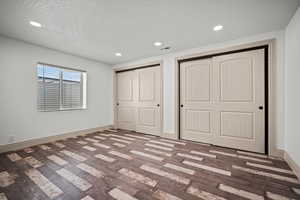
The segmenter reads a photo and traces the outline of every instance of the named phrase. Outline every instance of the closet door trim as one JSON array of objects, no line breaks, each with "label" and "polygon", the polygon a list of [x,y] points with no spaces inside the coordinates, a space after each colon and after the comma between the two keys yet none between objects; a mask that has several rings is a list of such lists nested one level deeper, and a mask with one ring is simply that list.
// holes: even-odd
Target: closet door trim
[{"label": "closet door trim", "polygon": [[255,50],[264,49],[264,56],[265,74],[264,78],[265,86],[265,136],[265,154],[269,154],[269,149],[270,151],[269,144],[270,146],[269,137],[269,97],[269,64],[269,53],[270,45],[266,44],[262,45],[247,48],[221,52],[217,53],[200,56],[198,56],[187,58],[177,59],[177,68],[175,73],[177,76],[177,94],[177,98],[178,96],[176,108],[177,106],[177,118],[176,122],[178,135],[178,139],[181,139],[181,132],[180,134],[181,126],[181,118],[180,113],[181,115],[180,106],[181,99],[180,82],[181,84],[180,75],[181,77],[180,69],[181,71],[180,65],[185,62],[198,60],[211,59],[215,57],[232,54],[237,53],[246,52]]},{"label": "closet door trim", "polygon": [[169,137],[164,132],[164,113],[163,115],[164,107],[164,96],[163,73],[163,61],[161,60],[157,60],[159,61],[155,61],[138,65],[135,65],[118,68],[112,69],[114,70],[113,79],[113,115],[114,113],[113,122],[113,127],[118,129],[117,124],[117,78],[117,74],[119,73],[137,70],[140,69],[150,68],[155,67],[160,67],[160,80],[161,88],[160,92],[161,94],[159,106],[160,108],[160,133],[159,135],[163,137]]}]

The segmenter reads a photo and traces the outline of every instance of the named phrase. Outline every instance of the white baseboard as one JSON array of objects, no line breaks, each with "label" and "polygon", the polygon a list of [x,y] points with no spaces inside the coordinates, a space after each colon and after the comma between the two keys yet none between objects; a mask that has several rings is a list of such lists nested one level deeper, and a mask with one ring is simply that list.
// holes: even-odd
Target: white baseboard
[{"label": "white baseboard", "polygon": [[300,165],[296,163],[286,151],[284,153],[284,158],[285,160],[294,172],[295,174],[298,178],[300,181]]},{"label": "white baseboard", "polygon": [[108,126],[97,127],[95,128],[87,129],[76,131],[66,133],[57,135],[40,138],[32,139],[20,142],[9,144],[4,145],[0,145],[0,153],[12,151],[14,151],[32,146],[38,145],[64,139],[77,136],[84,135],[95,132],[100,131],[101,131],[112,128],[112,125],[108,125]]},{"label": "white baseboard", "polygon": [[283,160],[285,152],[285,151],[281,149],[277,149],[274,151],[270,152],[270,156],[282,158]]},{"label": "white baseboard", "polygon": [[168,133],[164,132],[166,133],[162,133],[161,137],[171,139],[178,139],[175,133]]}]

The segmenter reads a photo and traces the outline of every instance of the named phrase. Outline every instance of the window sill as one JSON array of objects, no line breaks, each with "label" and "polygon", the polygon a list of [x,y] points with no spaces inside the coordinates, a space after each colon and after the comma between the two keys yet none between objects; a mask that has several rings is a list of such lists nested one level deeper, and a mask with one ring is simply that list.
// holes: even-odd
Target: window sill
[{"label": "window sill", "polygon": [[38,112],[55,112],[64,111],[68,111],[83,110],[87,110],[87,108],[65,108],[65,109],[51,110],[38,110]]}]

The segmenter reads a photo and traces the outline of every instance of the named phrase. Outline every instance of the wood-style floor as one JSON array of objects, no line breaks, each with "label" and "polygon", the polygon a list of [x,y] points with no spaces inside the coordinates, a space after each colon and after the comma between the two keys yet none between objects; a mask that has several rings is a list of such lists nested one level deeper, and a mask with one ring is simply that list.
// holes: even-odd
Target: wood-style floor
[{"label": "wood-style floor", "polygon": [[299,181],[288,166],[283,160],[268,157],[264,155],[244,152],[202,144],[184,141],[177,141],[125,131],[112,132],[105,131],[46,144],[0,155],[0,200],[45,200],[49,199],[80,200],[106,199],[129,200],[159,199],[164,200],[202,199],[206,200],[245,199],[259,200],[268,199],[279,200],[300,199],[300,185]]}]

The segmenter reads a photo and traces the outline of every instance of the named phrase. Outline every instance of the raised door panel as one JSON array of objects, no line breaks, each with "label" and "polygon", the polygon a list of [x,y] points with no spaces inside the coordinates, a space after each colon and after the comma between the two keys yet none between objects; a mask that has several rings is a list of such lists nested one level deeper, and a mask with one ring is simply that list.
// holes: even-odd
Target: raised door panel
[{"label": "raised door panel", "polygon": [[185,115],[185,130],[197,132],[207,134],[211,134],[210,111],[192,110],[186,110]]},{"label": "raised door panel", "polygon": [[124,102],[129,102],[134,100],[133,91],[133,74],[130,72],[124,72],[122,73],[118,73],[117,76],[117,88],[118,94],[117,92],[118,102],[126,101]]},{"label": "raised door panel", "polygon": [[223,61],[219,66],[220,68],[220,101],[229,102],[249,102],[253,101],[253,60],[248,57],[232,59]]},{"label": "raised door panel", "polygon": [[186,66],[185,71],[185,80],[186,82],[184,90],[185,92],[185,99],[186,103],[190,102],[203,101],[209,101],[210,99],[210,70],[211,66],[210,63],[197,63],[190,65]]},{"label": "raised door panel", "polygon": [[156,121],[155,122],[156,116],[156,112],[155,108],[151,108],[152,107],[148,108],[139,108],[138,113],[138,124],[143,126],[152,127],[152,128],[155,127]]},{"label": "raised door panel", "polygon": [[118,128],[122,129],[133,130],[135,129],[135,112],[136,112],[134,107],[118,107],[117,111],[118,115],[117,116],[118,124]]},{"label": "raised door panel", "polygon": [[254,117],[253,113],[247,112],[221,112],[221,125],[220,134],[221,136],[230,137],[234,139],[247,140],[253,140],[255,135],[254,132],[255,131],[254,124]]},{"label": "raised door panel", "polygon": [[150,71],[146,70],[144,71],[138,72],[139,76],[139,101],[142,102],[151,102],[155,101],[156,90],[155,85],[156,87],[155,71]]}]

